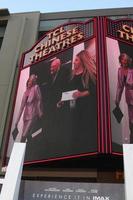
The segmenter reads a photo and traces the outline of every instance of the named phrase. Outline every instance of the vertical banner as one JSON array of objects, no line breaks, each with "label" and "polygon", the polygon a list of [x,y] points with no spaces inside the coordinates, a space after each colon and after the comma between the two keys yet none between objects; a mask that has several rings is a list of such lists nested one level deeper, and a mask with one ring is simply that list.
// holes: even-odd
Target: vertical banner
[{"label": "vertical banner", "polygon": [[97,154],[99,146],[99,136],[98,131],[100,131],[98,122],[99,118],[98,112],[99,98],[98,100],[97,90],[99,79],[97,75],[98,69],[96,43],[97,39],[95,31],[96,23],[96,19],[81,23],[75,23],[62,25],[44,35],[31,49],[23,54],[22,59],[18,84],[11,123],[9,131],[9,139],[6,154],[7,159],[9,158],[14,141],[26,142],[27,144],[25,159],[25,164],[54,160]]},{"label": "vertical banner", "polygon": [[124,144],[123,147],[124,163],[124,168],[125,184],[125,194],[126,200],[129,200],[133,198],[133,188],[132,190],[133,181],[132,176],[133,178],[133,144]]},{"label": "vertical banner", "polygon": [[107,60],[107,66],[109,81],[109,86],[108,99],[110,103],[111,130],[112,138],[112,152],[117,153],[122,153],[122,144],[128,143],[133,143],[133,52],[133,21],[129,19],[125,19],[115,20],[106,19],[106,38]]},{"label": "vertical banner", "polygon": [[6,172],[3,183],[1,191],[0,198],[2,200],[14,200],[18,199],[19,192],[21,179],[23,167],[24,158],[26,146],[26,144],[20,143],[15,143],[13,147],[13,148],[9,162],[7,167]]}]

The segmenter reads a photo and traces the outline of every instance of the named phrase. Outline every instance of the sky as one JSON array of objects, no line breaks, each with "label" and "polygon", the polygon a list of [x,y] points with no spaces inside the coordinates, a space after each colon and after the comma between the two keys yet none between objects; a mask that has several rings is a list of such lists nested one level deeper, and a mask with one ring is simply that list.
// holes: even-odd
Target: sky
[{"label": "sky", "polygon": [[36,11],[40,11],[41,13],[58,12],[67,11],[86,10],[98,9],[107,8],[116,8],[129,7],[133,7],[133,0],[0,0],[0,8],[8,8],[10,13],[25,12]]}]

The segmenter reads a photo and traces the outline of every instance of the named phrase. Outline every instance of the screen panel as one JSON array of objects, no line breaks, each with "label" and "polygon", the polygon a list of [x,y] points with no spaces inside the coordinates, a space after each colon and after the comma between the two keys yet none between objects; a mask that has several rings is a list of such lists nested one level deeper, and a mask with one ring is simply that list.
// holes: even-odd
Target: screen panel
[{"label": "screen panel", "polygon": [[99,83],[98,71],[96,26],[96,19],[83,23],[78,23],[66,24],[56,28],[45,35],[28,51],[23,54],[20,66],[19,80],[14,103],[13,114],[9,131],[9,139],[5,157],[8,159],[10,155],[14,141],[27,143],[25,159],[25,164],[29,164],[54,160],[93,155],[97,154],[99,147],[99,122],[98,124],[99,116],[98,112],[99,106],[99,98],[97,94],[97,90]]},{"label": "screen panel", "polygon": [[132,33],[133,21],[129,19],[113,20],[115,21],[107,19],[106,21],[107,25],[106,30],[106,38],[107,60],[108,66],[109,88],[109,93],[110,109],[111,123],[112,145],[112,152],[117,153],[122,153],[122,144],[131,143],[133,142],[132,137],[133,139],[132,126],[132,113],[133,115],[132,106],[132,86],[133,82],[132,78],[133,70],[133,54],[132,56],[133,44]]}]

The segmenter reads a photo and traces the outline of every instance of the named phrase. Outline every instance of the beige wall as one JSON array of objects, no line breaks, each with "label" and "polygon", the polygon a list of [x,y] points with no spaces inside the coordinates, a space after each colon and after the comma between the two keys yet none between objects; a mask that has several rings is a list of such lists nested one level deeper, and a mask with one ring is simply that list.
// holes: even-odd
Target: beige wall
[{"label": "beige wall", "polygon": [[[7,111],[11,110],[12,104],[11,102],[12,100],[11,96],[13,87],[14,79],[16,79],[15,75],[19,69],[15,67],[17,67],[22,53],[32,47],[36,40],[38,30],[38,26],[40,17],[40,13],[38,12],[33,12],[31,13],[11,14],[8,18],[8,22],[5,33],[2,45],[0,52],[0,145],[1,147],[3,137],[6,120],[10,114],[11,113]],[[11,105],[10,109],[9,109],[9,105]],[[1,21],[2,17],[0,17]]]}]

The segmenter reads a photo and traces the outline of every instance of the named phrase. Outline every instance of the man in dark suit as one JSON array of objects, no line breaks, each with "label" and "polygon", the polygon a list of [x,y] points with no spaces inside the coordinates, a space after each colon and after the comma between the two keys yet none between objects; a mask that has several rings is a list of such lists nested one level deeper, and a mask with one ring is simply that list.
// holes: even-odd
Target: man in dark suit
[{"label": "man in dark suit", "polygon": [[62,92],[66,90],[68,83],[68,82],[70,78],[70,67],[61,64],[61,60],[59,58],[55,58],[51,63],[50,68],[50,77],[49,81],[45,87],[44,90],[44,98],[45,112],[51,113],[52,111],[52,115],[54,114],[53,111],[54,113],[57,109],[57,105],[60,100],[61,100]]},{"label": "man in dark suit", "polygon": [[62,96],[62,92],[66,91],[67,90],[69,79],[70,81],[71,66],[67,64],[62,64],[60,58],[56,58],[51,62],[49,70],[49,81],[44,85],[42,93],[43,93],[44,114],[44,120],[45,124],[44,131],[46,135],[47,145],[49,146],[48,148],[52,153],[52,148],[54,152],[55,151],[59,148],[60,145],[64,143],[63,141],[65,137],[63,137],[63,133],[65,136],[65,128],[63,123],[65,122],[64,116],[66,112],[64,108],[65,107],[58,107],[58,103],[60,102]]}]

